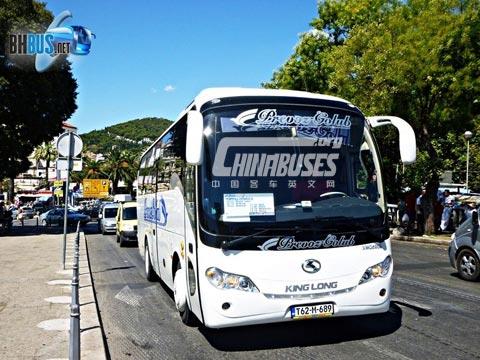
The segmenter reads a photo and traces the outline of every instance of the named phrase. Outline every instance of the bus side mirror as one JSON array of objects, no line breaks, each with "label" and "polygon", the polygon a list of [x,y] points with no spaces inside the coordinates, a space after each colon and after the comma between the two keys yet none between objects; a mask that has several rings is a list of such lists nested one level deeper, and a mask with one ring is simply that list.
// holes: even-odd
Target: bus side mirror
[{"label": "bus side mirror", "polygon": [[189,111],[187,115],[187,125],[186,148],[186,160],[188,164],[193,165],[198,165],[202,163],[203,157],[203,118],[202,114],[198,111]]},{"label": "bus side mirror", "polygon": [[415,162],[416,158],[416,143],[415,134],[411,126],[404,120],[398,117],[394,116],[373,116],[367,118],[373,128],[386,125],[392,125],[396,127],[398,131],[399,135],[399,148],[402,162],[405,164],[410,164]]}]

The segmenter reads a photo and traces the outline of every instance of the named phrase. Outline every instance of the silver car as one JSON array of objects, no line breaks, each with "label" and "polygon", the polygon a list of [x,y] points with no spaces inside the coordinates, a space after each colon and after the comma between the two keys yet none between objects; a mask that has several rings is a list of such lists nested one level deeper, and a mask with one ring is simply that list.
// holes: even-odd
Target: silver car
[{"label": "silver car", "polygon": [[108,232],[116,232],[116,219],[118,208],[118,204],[105,204],[102,208],[99,217],[99,230],[102,234],[106,234]]},{"label": "silver car", "polygon": [[480,256],[480,231],[477,211],[473,211],[472,216],[463,222],[452,236],[452,240],[449,246],[449,256],[451,265],[457,270],[460,277],[465,280],[472,281],[476,281],[480,279],[480,264],[479,260]]}]

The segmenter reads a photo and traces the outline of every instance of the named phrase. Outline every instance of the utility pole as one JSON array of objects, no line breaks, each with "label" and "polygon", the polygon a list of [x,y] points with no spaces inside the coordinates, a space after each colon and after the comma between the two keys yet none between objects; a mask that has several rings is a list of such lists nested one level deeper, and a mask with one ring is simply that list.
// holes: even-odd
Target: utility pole
[{"label": "utility pole", "polygon": [[464,134],[464,136],[467,141],[467,151],[466,170],[466,192],[469,193],[469,151],[469,140],[473,137],[473,133],[470,131],[466,131]]}]

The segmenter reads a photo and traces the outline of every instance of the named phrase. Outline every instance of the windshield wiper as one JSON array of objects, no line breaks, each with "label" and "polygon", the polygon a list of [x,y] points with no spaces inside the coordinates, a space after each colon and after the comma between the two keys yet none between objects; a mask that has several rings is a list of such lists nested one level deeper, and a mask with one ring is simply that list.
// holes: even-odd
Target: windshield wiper
[{"label": "windshield wiper", "polygon": [[271,228],[267,228],[257,232],[231,240],[232,241],[223,240],[220,245],[223,250],[228,250],[233,248],[244,241],[252,238],[253,237],[263,234],[271,230]]}]

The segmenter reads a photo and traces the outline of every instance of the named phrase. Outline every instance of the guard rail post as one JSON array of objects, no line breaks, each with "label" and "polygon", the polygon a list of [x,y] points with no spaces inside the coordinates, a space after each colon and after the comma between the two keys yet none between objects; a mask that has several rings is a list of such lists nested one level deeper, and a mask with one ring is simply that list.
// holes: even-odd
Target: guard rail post
[{"label": "guard rail post", "polygon": [[72,283],[72,289],[70,319],[69,353],[69,360],[80,360],[80,315],[79,292],[79,257],[80,221],[77,225],[77,230],[74,248],[74,258],[72,268],[73,268]]}]

